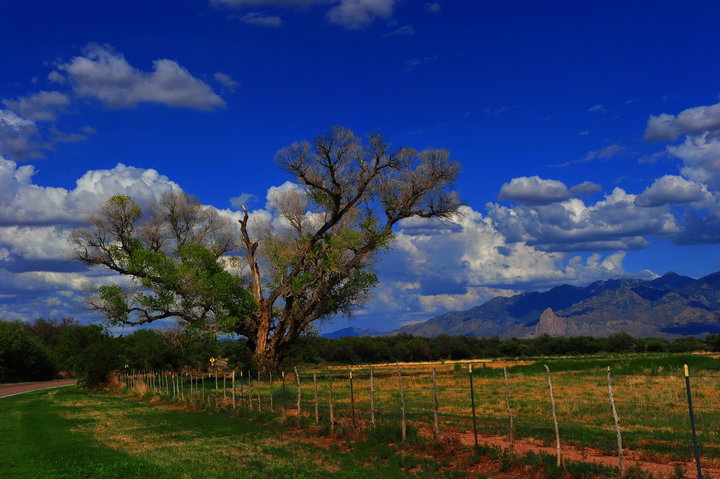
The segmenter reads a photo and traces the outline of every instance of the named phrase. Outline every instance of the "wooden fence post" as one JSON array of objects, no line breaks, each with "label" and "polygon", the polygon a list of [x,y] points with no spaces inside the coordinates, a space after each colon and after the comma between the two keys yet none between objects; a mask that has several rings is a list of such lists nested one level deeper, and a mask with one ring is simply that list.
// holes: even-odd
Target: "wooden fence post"
[{"label": "wooden fence post", "polygon": [[689,416],[691,428],[697,471],[697,478],[702,479],[702,472],[700,458],[699,444],[696,429],[692,398],[688,365],[684,364],[685,381],[689,411]]},{"label": "wooden fence post", "polygon": [[433,428],[435,440],[439,439],[439,429],[438,420],[439,406],[437,385],[436,374],[436,369],[434,366],[432,369],[433,397],[434,397],[433,422]]},{"label": "wooden fence post", "polygon": [[608,390],[611,409],[614,420],[615,428],[617,439],[620,477],[624,477],[625,470],[622,443],[622,436],[620,427],[620,423],[615,404],[611,380],[611,370],[609,365],[607,368],[607,374]]},{"label": "wooden fence post", "polygon": [[244,389],[243,376],[243,372],[241,369],[240,374],[240,398],[241,406],[243,406],[245,405],[244,400]]},{"label": "wooden fence post", "polygon": [[556,454],[557,460],[556,462],[558,467],[562,465],[561,451],[559,430],[556,412],[555,400],[553,392],[550,369],[547,365],[544,365],[547,373],[547,377],[552,410],[552,415],[554,424],[556,439]]},{"label": "wooden fence post", "polygon": [[370,407],[371,419],[371,423],[374,430],[376,425],[375,412],[375,399],[374,376],[374,371],[371,367],[370,374],[370,398],[371,402]]},{"label": "wooden fence post", "polygon": [[470,390],[471,401],[472,415],[473,427],[474,443],[474,447],[476,454],[480,454],[480,450],[478,440],[477,424],[476,413],[475,398],[473,381],[472,364],[468,364],[468,370]]},{"label": "wooden fence post", "polygon": [[353,374],[350,370],[349,377],[350,394],[351,404],[351,408],[352,420],[354,429],[357,429],[357,421],[355,405],[354,389],[353,382]]},{"label": "wooden fence post", "polygon": [[401,371],[398,364],[397,370],[399,385],[400,406],[401,412],[401,438],[403,442],[406,440],[407,436],[406,413],[405,406],[404,391],[402,378]]},{"label": "wooden fence post", "polygon": [[512,449],[514,445],[513,428],[513,417],[510,402],[509,383],[508,379],[507,368],[503,365],[503,371],[505,387],[505,391],[506,407],[509,419],[509,436],[510,448]]},{"label": "wooden fence post", "polygon": [[297,406],[296,404],[297,410],[297,415],[298,419],[300,418],[301,414],[301,390],[300,377],[296,366],[294,366],[294,372],[296,377],[297,391],[297,402],[296,400]]},{"label": "wooden fence post", "polygon": [[247,387],[247,394],[248,408],[251,412],[254,409],[252,401],[251,381],[252,379],[251,372],[252,371],[248,370]]},{"label": "wooden fence post", "polygon": [[232,373],[231,385],[232,387],[232,395],[231,393],[232,399],[232,408],[235,409],[236,407],[236,401],[235,380],[235,370],[233,370]]},{"label": "wooden fence post", "polygon": [[330,373],[329,380],[329,409],[330,429],[332,433],[334,430],[334,415],[333,392],[333,377]]},{"label": "wooden fence post", "polygon": [[273,389],[273,385],[272,372],[269,372],[269,395],[270,409],[274,414],[274,406]]},{"label": "wooden fence post", "polygon": [[260,412],[262,412],[261,391],[260,387],[261,379],[260,372],[258,369],[257,377],[257,381],[258,387],[256,388],[257,392],[258,410]]},{"label": "wooden fence post", "polygon": [[314,402],[315,420],[316,424],[319,424],[319,413],[318,400],[318,396],[317,377],[316,372],[313,372],[313,376],[314,398]]},{"label": "wooden fence post", "polygon": [[284,414],[287,414],[287,404],[286,391],[285,376],[285,372],[283,371],[281,372],[282,380],[282,386],[283,406],[283,410]]}]

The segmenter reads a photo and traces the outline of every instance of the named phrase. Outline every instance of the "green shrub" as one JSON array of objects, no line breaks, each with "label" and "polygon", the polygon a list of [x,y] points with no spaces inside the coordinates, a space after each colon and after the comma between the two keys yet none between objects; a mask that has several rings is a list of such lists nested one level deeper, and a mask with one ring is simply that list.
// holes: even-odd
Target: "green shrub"
[{"label": "green shrub", "polygon": [[6,322],[0,318],[0,382],[8,382],[51,379],[56,372],[47,350],[39,339],[29,334],[24,325],[19,322]]}]

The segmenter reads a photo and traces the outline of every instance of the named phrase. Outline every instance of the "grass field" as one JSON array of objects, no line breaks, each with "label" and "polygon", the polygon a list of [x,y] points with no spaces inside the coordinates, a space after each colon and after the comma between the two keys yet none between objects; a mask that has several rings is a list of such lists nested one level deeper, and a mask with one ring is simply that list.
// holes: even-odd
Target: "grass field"
[{"label": "grass field", "polygon": [[[254,420],[229,414],[190,410],[186,407],[158,402],[156,396],[148,396],[150,400],[68,387],[52,391],[40,391],[0,400],[0,476],[19,479],[26,478],[74,479],[81,478],[278,478],[463,478],[565,478],[615,477],[615,469],[596,465],[570,462],[559,468],[555,467],[551,455],[531,454],[521,457],[491,447],[483,447],[478,455],[454,442],[430,445],[419,442],[401,445],[389,443],[372,436],[354,440],[333,435],[316,434],[255,416]],[[635,479],[650,477],[636,471]]]},{"label": "grass field", "polygon": [[[703,460],[707,467],[720,469],[720,359],[707,355],[666,353],[570,358],[540,358],[518,361],[487,361],[474,363],[473,377],[479,431],[487,435],[509,435],[509,423],[502,366],[507,367],[510,408],[513,418],[513,436],[533,443],[551,445],[555,441],[545,364],[551,368],[562,444],[582,449],[593,448],[610,455],[617,453],[617,440],[608,397],[607,366],[611,366],[614,395],[622,429],[624,446],[636,452],[636,457],[657,461],[690,461],[693,453],[685,386],[682,370],[683,364],[690,365],[696,419]],[[329,377],[333,378],[333,412],[336,431],[370,429],[371,405],[370,370],[373,369],[375,414],[376,421],[383,424],[388,440],[397,438],[400,428],[400,397],[396,364],[346,367],[301,368],[301,423],[314,425],[315,395],[312,374],[317,376],[318,412],[321,426],[329,427]],[[464,432],[472,428],[467,363],[401,364],[409,434],[431,433],[434,401],[431,369],[436,368],[440,430]],[[297,390],[294,375],[286,374],[285,385],[276,377],[273,382],[253,380],[250,384],[251,407],[256,413],[261,407],[264,413],[296,408]],[[241,389],[239,376],[236,392],[238,406],[247,409],[248,404],[246,375]],[[204,394],[215,392],[221,398],[222,392],[214,390],[214,378],[206,377]],[[353,374],[354,409],[350,400],[349,372]],[[229,407],[229,393],[226,389],[224,407]],[[199,403],[197,385],[192,401]],[[188,377],[183,392],[189,393]]]},{"label": "grass field", "polygon": [[[656,460],[692,460],[693,452],[685,384],[682,368],[685,363],[690,365],[693,399],[702,455],[708,467],[719,468],[720,457],[720,359],[699,355],[657,354],[575,358],[543,358],[517,363],[510,361],[491,361],[474,365],[473,376],[479,430],[484,434],[509,435],[509,423],[502,366],[508,369],[508,388],[514,436],[550,445],[555,439],[545,364],[551,369],[561,441],[581,448],[590,447],[613,455],[617,450],[617,440],[608,396],[607,367],[611,366],[613,390],[626,448],[641,452],[644,457]],[[469,380],[466,365],[446,364],[436,366],[441,427],[466,430],[471,428]],[[403,366],[406,407],[410,423],[419,427],[431,424],[434,401],[430,365],[414,367]],[[374,366],[375,400],[381,416],[397,422],[399,406],[399,388],[396,366],[379,367]],[[358,368],[353,371],[356,407],[365,417],[369,408],[369,369]],[[339,416],[349,416],[347,370],[334,370],[343,380],[342,385],[336,380],[335,397],[339,399]],[[306,381],[304,397],[309,405],[312,401],[311,386]]]},{"label": "grass field", "polygon": [[71,387],[49,392],[31,393],[0,400],[0,476],[11,478],[266,478],[323,478],[327,477],[354,478],[456,477],[459,473],[434,460],[398,455],[386,445],[368,443],[349,450],[341,444],[310,436],[304,438],[271,423],[259,423],[225,415],[185,410],[172,406],[147,403],[106,393],[88,392]]}]

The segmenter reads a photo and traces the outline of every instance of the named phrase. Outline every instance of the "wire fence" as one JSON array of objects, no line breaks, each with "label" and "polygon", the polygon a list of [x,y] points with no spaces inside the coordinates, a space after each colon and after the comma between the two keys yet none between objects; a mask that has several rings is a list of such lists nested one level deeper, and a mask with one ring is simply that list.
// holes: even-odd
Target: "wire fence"
[{"label": "wire fence", "polygon": [[117,378],[124,387],[142,394],[158,394],[166,399],[218,410],[260,413],[292,418],[309,427],[319,426],[334,431],[385,430],[392,440],[404,441],[410,436],[419,434],[434,437],[451,433],[474,437],[493,436],[511,448],[516,440],[556,447],[559,463],[562,459],[563,447],[591,448],[616,456],[622,473],[628,450],[642,453],[643,457],[661,460],[694,460],[701,478],[700,463],[720,467],[720,376],[703,374],[697,376],[668,374],[613,374],[610,368],[578,372],[510,373],[504,368],[476,370],[469,368],[430,366],[410,368],[389,365],[362,369],[310,369],[260,375],[249,371],[216,370],[209,372],[136,371],[120,373]]}]

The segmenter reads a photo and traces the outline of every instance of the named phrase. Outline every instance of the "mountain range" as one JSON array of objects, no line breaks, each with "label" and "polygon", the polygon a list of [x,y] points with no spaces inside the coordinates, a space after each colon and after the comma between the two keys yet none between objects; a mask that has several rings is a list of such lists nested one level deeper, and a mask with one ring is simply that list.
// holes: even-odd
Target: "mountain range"
[{"label": "mountain range", "polygon": [[[621,331],[637,337],[661,337],[670,339],[685,336],[720,332],[720,272],[696,279],[671,272],[653,280],[621,279],[598,281],[584,287],[562,285],[543,292],[523,293],[508,297],[497,297],[466,311],[450,312],[419,323],[405,326],[388,334],[404,333],[419,336],[459,335],[531,338],[546,334],[554,336],[607,336]],[[351,335],[364,335],[354,331],[346,331]]]}]

